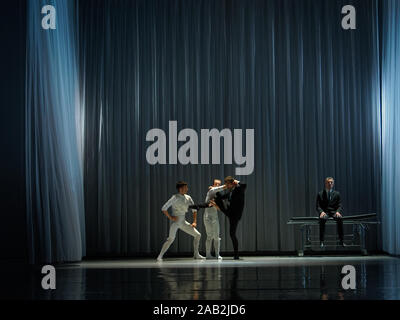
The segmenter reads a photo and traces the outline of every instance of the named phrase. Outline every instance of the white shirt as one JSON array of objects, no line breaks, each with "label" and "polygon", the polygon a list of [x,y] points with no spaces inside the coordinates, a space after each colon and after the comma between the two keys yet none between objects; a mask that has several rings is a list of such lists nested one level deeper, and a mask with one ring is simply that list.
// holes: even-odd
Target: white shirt
[{"label": "white shirt", "polygon": [[205,202],[208,203],[209,201],[214,199],[216,195],[217,192],[219,192],[224,189],[224,186],[217,186],[219,187],[214,187],[209,190],[206,196]]},{"label": "white shirt", "polygon": [[[184,195],[183,195],[179,193],[174,195],[165,203],[161,209],[163,211],[167,211],[171,206],[172,208],[172,215],[175,216],[181,216],[185,215],[188,210],[189,206],[194,204],[194,202],[190,196],[186,194]],[[196,212],[196,210],[192,208],[192,212]]]},{"label": "white shirt", "polygon": [[[215,198],[217,192],[219,192],[223,190],[224,188],[224,186],[220,186],[218,187],[214,187],[209,190],[206,196],[205,201],[207,203]],[[206,208],[205,211],[207,213],[217,213],[217,209],[213,206]]]}]

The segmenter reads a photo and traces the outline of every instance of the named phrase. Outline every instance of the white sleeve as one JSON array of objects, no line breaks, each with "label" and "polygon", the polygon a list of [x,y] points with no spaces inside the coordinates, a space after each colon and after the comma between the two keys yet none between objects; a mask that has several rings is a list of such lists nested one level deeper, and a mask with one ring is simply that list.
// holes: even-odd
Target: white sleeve
[{"label": "white sleeve", "polygon": [[210,189],[207,194],[205,202],[207,203],[212,199],[215,197],[216,193],[224,189],[224,186],[218,186],[220,187],[215,187]]},{"label": "white sleeve", "polygon": [[167,211],[177,200],[177,197],[174,195],[162,206],[161,210],[163,211]]},{"label": "white sleeve", "polygon": [[189,196],[189,200],[192,206],[193,204],[194,206],[194,202],[192,198],[190,197],[192,196]]},{"label": "white sleeve", "polygon": [[[194,202],[192,198],[191,197],[190,195],[189,198],[189,203],[190,201],[191,205],[194,205]],[[192,209],[192,212],[196,212],[197,210],[196,209]]]}]

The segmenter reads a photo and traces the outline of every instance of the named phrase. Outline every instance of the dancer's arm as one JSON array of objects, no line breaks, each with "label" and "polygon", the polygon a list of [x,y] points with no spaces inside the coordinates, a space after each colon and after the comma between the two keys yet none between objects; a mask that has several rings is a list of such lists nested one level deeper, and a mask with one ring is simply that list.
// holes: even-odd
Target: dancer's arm
[{"label": "dancer's arm", "polygon": [[225,185],[221,185],[223,186],[215,187],[212,188],[208,191],[205,202],[208,203],[212,198],[213,200],[215,196],[217,192],[218,192],[226,188],[226,186]]},{"label": "dancer's arm", "polygon": [[177,200],[177,199],[174,194],[163,206],[161,209],[161,210],[165,216],[166,215],[168,219],[172,221],[176,221],[177,218],[175,216],[171,216],[168,212],[168,210]]},{"label": "dancer's arm", "polygon": [[194,229],[197,225],[197,211],[193,211],[193,223],[191,225]]},{"label": "dancer's arm", "polygon": [[[194,229],[197,225],[197,210],[193,208],[192,207],[193,219],[193,223],[191,225]],[[191,205],[194,205],[194,203],[193,199],[189,196]]]},{"label": "dancer's arm", "polygon": [[172,221],[176,221],[177,219],[177,217],[173,216],[172,216],[168,213],[169,212],[165,210],[161,211],[166,215],[168,219]]},{"label": "dancer's arm", "polygon": [[245,190],[247,186],[246,183],[241,182],[237,180],[235,180],[234,183],[236,187],[237,188],[241,190],[242,191],[244,191]]}]

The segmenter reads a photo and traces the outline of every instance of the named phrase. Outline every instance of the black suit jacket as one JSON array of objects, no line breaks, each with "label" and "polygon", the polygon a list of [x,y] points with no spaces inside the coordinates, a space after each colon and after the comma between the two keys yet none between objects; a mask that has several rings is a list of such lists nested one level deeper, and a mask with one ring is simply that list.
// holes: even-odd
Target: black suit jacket
[{"label": "black suit jacket", "polygon": [[224,213],[230,218],[239,220],[241,217],[243,212],[245,200],[245,192],[247,185],[240,182],[238,186],[237,185],[231,193],[230,203],[227,208],[221,199],[228,198],[229,194],[222,196],[218,192],[215,201],[223,213]]},{"label": "black suit jacket", "polygon": [[331,200],[328,199],[328,196],[326,190],[324,189],[317,194],[316,205],[316,210],[320,215],[323,211],[324,212],[329,215],[332,215],[338,212],[341,214],[343,213],[343,209],[341,201],[341,197],[339,192],[335,190],[332,191],[331,196]]}]

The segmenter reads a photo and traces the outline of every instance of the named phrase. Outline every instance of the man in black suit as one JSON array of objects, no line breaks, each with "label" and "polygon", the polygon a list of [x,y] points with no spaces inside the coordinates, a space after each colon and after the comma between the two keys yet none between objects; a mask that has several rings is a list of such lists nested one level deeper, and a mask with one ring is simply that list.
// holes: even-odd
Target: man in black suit
[{"label": "man in black suit", "polygon": [[228,191],[227,193],[223,194],[220,192],[217,193],[214,201],[211,201],[211,204],[215,206],[227,216],[229,220],[230,226],[230,236],[233,244],[234,252],[234,259],[237,260],[239,259],[238,250],[238,240],[236,236],[236,231],[243,212],[244,207],[244,203],[246,184],[242,183],[229,176],[224,179],[225,185]]},{"label": "man in black suit", "polygon": [[316,209],[319,214],[320,236],[320,245],[322,249],[324,246],[324,241],[325,225],[326,221],[329,217],[333,217],[337,224],[337,229],[340,241],[340,245],[344,247],[344,242],[342,212],[343,208],[342,208],[340,192],[333,190],[334,183],[334,179],[331,177],[327,177],[325,180],[325,186],[324,190],[320,191],[317,196],[316,203]]}]

